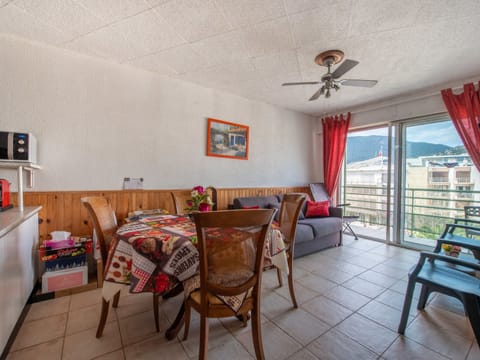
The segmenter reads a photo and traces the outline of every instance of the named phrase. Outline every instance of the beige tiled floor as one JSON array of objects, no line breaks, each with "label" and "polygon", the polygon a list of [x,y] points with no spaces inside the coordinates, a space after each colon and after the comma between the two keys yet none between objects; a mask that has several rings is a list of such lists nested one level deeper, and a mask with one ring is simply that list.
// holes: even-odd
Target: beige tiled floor
[{"label": "beige tiled floor", "polygon": [[[280,360],[351,359],[480,359],[480,351],[459,301],[437,294],[431,298],[425,311],[417,311],[414,304],[410,313],[410,320],[404,336],[399,336],[396,331],[400,316],[408,269],[418,260],[416,252],[361,239],[357,242],[346,236],[342,247],[331,249],[295,260],[296,293],[300,306],[297,310],[292,309],[287,286],[278,289],[275,270],[264,273],[262,304],[262,333],[266,358]],[[195,313],[192,321],[189,339],[168,341],[163,337],[163,332],[173,320],[182,300],[181,296],[163,302],[160,306],[161,332],[155,333],[151,294],[122,294],[119,307],[111,311],[102,339],[94,338],[100,309],[101,289],[33,304],[8,355],[8,359],[100,359],[104,360],[129,359],[197,359],[199,337],[199,320]],[[250,327],[245,328],[235,319],[210,319],[209,359],[254,359]]]}]

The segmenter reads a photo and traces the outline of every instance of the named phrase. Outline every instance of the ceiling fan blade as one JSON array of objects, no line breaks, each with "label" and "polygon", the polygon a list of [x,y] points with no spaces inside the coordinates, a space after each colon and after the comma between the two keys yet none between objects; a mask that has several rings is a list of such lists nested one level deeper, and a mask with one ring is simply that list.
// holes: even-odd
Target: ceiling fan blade
[{"label": "ceiling fan blade", "polygon": [[347,72],[357,65],[360,62],[353,60],[349,59],[345,59],[341,65],[332,73],[332,77],[335,79],[339,78],[340,77]]},{"label": "ceiling fan blade", "polygon": [[297,82],[283,83],[282,86],[301,85],[312,85],[319,84],[322,82],[316,81],[314,82]]},{"label": "ceiling fan blade", "polygon": [[316,92],[315,92],[309,100],[310,101],[312,101],[318,99],[324,92],[324,88],[323,86]]},{"label": "ceiling fan blade", "polygon": [[378,81],[376,80],[370,80],[352,79],[342,79],[344,80],[340,80],[340,82],[342,85],[349,86],[368,87],[372,87],[377,84]]}]

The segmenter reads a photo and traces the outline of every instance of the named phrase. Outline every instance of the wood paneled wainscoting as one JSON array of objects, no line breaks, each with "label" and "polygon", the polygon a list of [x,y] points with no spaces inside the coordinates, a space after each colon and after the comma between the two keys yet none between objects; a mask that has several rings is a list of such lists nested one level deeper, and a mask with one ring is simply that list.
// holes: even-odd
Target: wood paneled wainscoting
[{"label": "wood paneled wainscoting", "polygon": [[[49,238],[49,233],[56,230],[68,231],[75,235],[91,235],[93,231],[93,226],[89,217],[80,200],[83,196],[105,196],[110,200],[120,222],[130,212],[135,210],[163,208],[174,214],[174,207],[170,194],[171,190],[186,190],[184,189],[164,189],[160,190],[129,190],[107,191],[63,191],[41,192],[24,192],[24,206],[41,205],[42,209],[39,214],[39,239],[40,243]],[[305,187],[277,187],[233,188],[217,189],[217,204],[218,210],[227,209],[228,205],[232,203],[234,198],[239,197],[272,195],[290,192],[310,192],[306,185]],[[13,205],[17,206],[17,193],[12,193]]]}]

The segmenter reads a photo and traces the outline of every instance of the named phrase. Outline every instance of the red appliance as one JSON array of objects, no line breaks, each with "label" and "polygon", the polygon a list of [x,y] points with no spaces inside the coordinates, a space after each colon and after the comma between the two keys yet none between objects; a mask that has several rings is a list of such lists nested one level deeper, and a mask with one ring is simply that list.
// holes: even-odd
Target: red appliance
[{"label": "red appliance", "polygon": [[6,180],[4,179],[0,179],[0,211],[2,211],[13,207],[13,206],[10,202],[10,192],[9,187],[10,183]]}]

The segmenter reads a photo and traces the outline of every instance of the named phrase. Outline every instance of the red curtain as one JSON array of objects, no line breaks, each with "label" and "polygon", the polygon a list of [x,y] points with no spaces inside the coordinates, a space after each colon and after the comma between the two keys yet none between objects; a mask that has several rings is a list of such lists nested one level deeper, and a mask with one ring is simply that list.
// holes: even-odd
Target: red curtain
[{"label": "red curtain", "polygon": [[343,114],[324,118],[322,119],[323,137],[323,153],[324,181],[325,187],[330,197],[332,197],[336,190],[346,145],[346,140],[351,117],[349,112],[345,118]]},{"label": "red curtain", "polygon": [[464,84],[464,93],[456,95],[452,93],[452,89],[445,89],[441,91],[442,96],[444,103],[462,141],[476,168],[480,171],[480,90],[476,91],[473,83]]}]

